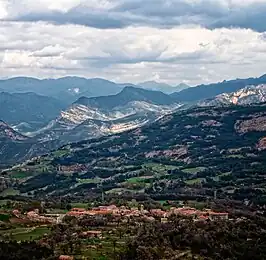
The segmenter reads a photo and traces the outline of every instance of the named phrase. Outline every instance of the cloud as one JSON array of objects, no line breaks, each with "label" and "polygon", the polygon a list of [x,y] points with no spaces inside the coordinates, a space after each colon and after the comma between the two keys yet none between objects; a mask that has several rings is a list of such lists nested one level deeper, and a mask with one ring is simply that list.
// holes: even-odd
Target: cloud
[{"label": "cloud", "polygon": [[161,29],[144,26],[138,26],[109,30],[73,25],[56,25],[45,22],[1,22],[0,27],[0,65],[1,75],[7,77],[25,75],[43,78],[48,77],[57,77],[69,75],[75,75],[89,77],[101,77],[120,82],[139,82],[156,79],[175,85],[183,81],[192,85],[239,77],[258,76],[265,73],[266,61],[266,47],[265,34],[245,29],[209,29],[196,26],[186,27],[179,27],[168,29]]},{"label": "cloud", "polygon": [[68,75],[76,75],[88,77],[101,77],[120,82],[139,82],[156,79],[172,84],[177,84],[183,81],[192,85],[239,77],[258,76],[265,73],[266,61],[266,24],[263,19],[266,12],[266,0],[142,0],[41,0],[37,1],[29,0],[0,0],[0,70],[3,77],[25,75],[39,77],[58,77]]},{"label": "cloud", "polygon": [[246,0],[244,1],[236,0],[147,0],[143,1],[139,0],[93,0],[87,1],[83,0],[57,0],[59,1],[45,0],[36,1],[30,0],[2,0],[4,4],[0,4],[0,19],[8,21],[26,21],[31,22],[44,21],[56,24],[74,24],[103,29],[124,28],[132,26],[146,26],[160,28],[171,28],[182,25],[184,26],[196,24],[206,28],[220,28],[224,27],[229,28],[233,27],[246,28],[261,32],[266,31],[266,24],[263,19],[266,12],[266,2],[263,0]]}]

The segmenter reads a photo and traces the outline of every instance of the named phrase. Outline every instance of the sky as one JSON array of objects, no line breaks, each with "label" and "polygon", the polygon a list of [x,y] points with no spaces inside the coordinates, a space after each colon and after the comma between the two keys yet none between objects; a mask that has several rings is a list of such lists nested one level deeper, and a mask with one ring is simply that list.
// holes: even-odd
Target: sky
[{"label": "sky", "polygon": [[228,79],[254,77],[266,74],[266,0],[55,0],[0,0],[0,78],[5,78],[17,76],[28,76],[42,78],[55,78],[71,75],[81,76],[89,78],[98,77],[104,78],[118,82],[127,82],[136,83],[153,80],[170,84],[176,85],[182,82],[192,85],[221,81]]}]

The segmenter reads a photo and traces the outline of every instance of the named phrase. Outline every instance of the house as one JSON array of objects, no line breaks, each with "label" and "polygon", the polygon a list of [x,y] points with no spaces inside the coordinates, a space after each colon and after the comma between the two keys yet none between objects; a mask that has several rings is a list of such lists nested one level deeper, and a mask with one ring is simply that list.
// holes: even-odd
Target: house
[{"label": "house", "polygon": [[82,232],[80,235],[80,236],[86,238],[84,237],[89,238],[102,238],[102,231],[84,231],[86,232]]},{"label": "house", "polygon": [[212,212],[208,212],[209,216],[209,219],[213,221],[226,220],[228,220],[228,213],[222,213]]},{"label": "house", "polygon": [[57,259],[60,260],[74,260],[74,257],[72,256],[62,255]]}]

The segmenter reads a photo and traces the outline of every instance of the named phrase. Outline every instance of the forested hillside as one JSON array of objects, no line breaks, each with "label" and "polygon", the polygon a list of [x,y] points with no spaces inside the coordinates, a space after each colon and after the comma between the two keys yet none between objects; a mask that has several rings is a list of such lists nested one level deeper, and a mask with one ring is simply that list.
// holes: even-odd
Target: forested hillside
[{"label": "forested hillside", "polygon": [[264,204],[266,197],[265,166],[266,132],[266,108],[263,104],[255,106],[235,106],[220,108],[194,108],[166,116],[151,125],[131,131],[115,135],[68,145],[48,155],[34,160],[26,165],[7,171],[5,176],[15,176],[19,173],[25,173],[27,178],[14,187],[22,193],[33,192],[37,195],[52,194],[79,194],[83,196],[90,194],[99,194],[103,191],[107,194],[130,194],[134,197],[144,193],[149,196],[167,199],[176,198],[183,198],[204,199],[213,198],[215,193],[218,198],[243,201],[247,199],[247,203]]}]

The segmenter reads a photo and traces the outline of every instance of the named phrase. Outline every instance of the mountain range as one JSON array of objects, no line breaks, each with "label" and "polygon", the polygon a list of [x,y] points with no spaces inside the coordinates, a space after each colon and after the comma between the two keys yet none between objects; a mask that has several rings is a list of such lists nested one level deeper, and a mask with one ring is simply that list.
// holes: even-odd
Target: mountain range
[{"label": "mountain range", "polygon": [[[39,128],[35,131],[23,132],[28,137],[24,143],[26,148],[22,157],[22,152],[20,153],[21,159],[26,159],[35,152],[35,155],[39,155],[53,149],[55,149],[70,142],[75,142],[117,133],[130,130],[153,122],[165,115],[173,112],[182,106],[177,103],[168,95],[161,92],[132,87],[125,87],[121,92],[115,95],[105,96],[93,98],[81,97],[67,109],[63,110],[55,117],[43,127]],[[15,158],[18,160],[18,157],[14,157],[12,153],[9,153],[11,157],[5,156],[5,161],[9,163]],[[15,95],[27,95],[25,94],[12,94]],[[18,130],[18,125],[14,129]],[[34,144],[32,149],[30,144]],[[29,153],[26,149],[32,151]],[[0,155],[0,161],[2,159]]]},{"label": "mountain range", "polygon": [[258,78],[239,79],[227,81],[223,81],[223,82],[206,85],[201,85],[194,87],[188,88],[176,93],[171,94],[171,95],[176,101],[183,102],[196,102],[200,100],[209,99],[207,98],[212,98],[223,93],[231,93],[246,87],[247,86],[252,85],[257,86],[261,84],[266,84],[266,74]]},{"label": "mountain range", "polygon": [[[266,76],[255,79],[237,80],[195,88],[191,88],[169,95],[162,92],[149,90],[132,86],[125,86],[116,94],[107,96],[93,97],[81,96],[69,106],[55,98],[51,97],[43,96],[33,93],[14,93],[12,94],[4,92],[0,93],[0,101],[1,107],[0,118],[7,123],[7,126],[20,133],[28,139],[19,141],[19,146],[24,143],[27,148],[16,157],[11,153],[0,159],[10,163],[14,161],[23,160],[35,155],[39,155],[71,142],[77,142],[88,139],[115,134],[130,130],[150,124],[161,118],[178,110],[187,108],[191,105],[208,106],[221,106],[234,104],[243,105],[265,102],[265,85],[257,85],[257,83],[265,81]],[[202,100],[200,95],[194,96],[206,88],[209,89],[208,97],[212,91],[219,92],[224,90],[237,89],[237,91],[229,93],[225,92],[217,96]],[[184,97],[180,100],[188,100],[191,93],[193,93],[193,102],[189,101],[178,101],[182,95]],[[24,84],[34,86],[34,79],[28,79]],[[242,89],[238,89],[241,85],[254,82],[255,86],[246,86]],[[18,142],[10,139],[13,148]],[[64,78],[67,82],[70,78]],[[189,94],[186,99],[185,93]],[[8,143],[6,138],[5,145]],[[75,77],[72,81],[76,81]]]},{"label": "mountain range", "polygon": [[161,92],[148,90],[132,87],[125,87],[121,92],[115,95],[105,96],[92,98],[82,97],[75,102],[66,110],[62,111],[60,116],[53,120],[48,125],[34,133],[31,133],[31,136],[35,136],[40,142],[55,140],[62,145],[68,142],[75,142],[91,138],[99,137],[105,135],[113,134],[129,130],[153,122],[162,116],[170,113],[181,107],[181,105],[177,103],[169,96]]},{"label": "mountain range", "polygon": [[43,80],[32,78],[22,77],[18,77],[0,81],[0,89],[12,93],[16,93],[33,92],[37,94],[42,95],[53,97],[59,99],[64,102],[68,102],[70,104],[82,96],[93,97],[91,96],[110,95],[115,94],[121,91],[122,87],[110,81],[102,79],[90,79],[75,77],[67,77],[56,79],[43,79]]},{"label": "mountain range", "polygon": [[246,199],[256,204],[265,199],[266,193],[265,171],[266,131],[266,107],[264,103],[260,105],[215,107],[195,107],[185,110],[181,110],[163,117],[150,125],[114,135],[70,144],[41,157],[36,158],[21,165],[17,165],[4,172],[5,178],[15,178],[19,176],[19,183],[15,182],[13,188],[25,196],[29,192],[39,197],[68,195],[75,196],[100,196],[104,191],[109,196],[128,197],[145,196],[157,199],[171,199],[182,200],[186,199],[199,201],[213,197],[215,190],[217,198],[242,201]]},{"label": "mountain range", "polygon": [[89,97],[106,96],[113,95],[119,93],[125,86],[129,86],[146,88],[150,90],[156,90],[161,91],[167,93],[172,93],[188,86],[183,84],[178,87],[171,87],[170,85],[154,82],[144,83],[142,87],[131,83],[125,84],[118,84],[104,79],[98,78],[89,79],[78,77],[67,77],[56,79],[40,79],[25,77],[17,77],[13,78],[4,80],[0,80],[0,90],[11,93],[18,93],[33,92],[37,94],[42,95],[53,97],[59,99],[65,103],[71,104],[79,98],[83,96]]},{"label": "mountain range", "polygon": [[42,80],[34,78],[20,77],[3,80],[0,80],[0,90],[11,93],[18,93],[33,92],[37,94],[53,97],[59,99],[65,103],[71,104],[81,97],[91,97],[115,95],[122,91],[123,88],[127,86],[142,88],[149,90],[157,90],[169,94],[178,102],[195,102],[206,99],[211,98],[223,93],[231,93],[250,85],[256,86],[262,84],[266,84],[266,74],[258,78],[239,79],[226,81],[205,85],[199,85],[194,87],[190,87],[183,83],[176,86],[171,86],[167,84],[150,81],[137,84],[133,84],[129,83],[125,84],[119,84],[100,78],[89,79],[77,77],[67,77],[56,79],[44,79]]}]

